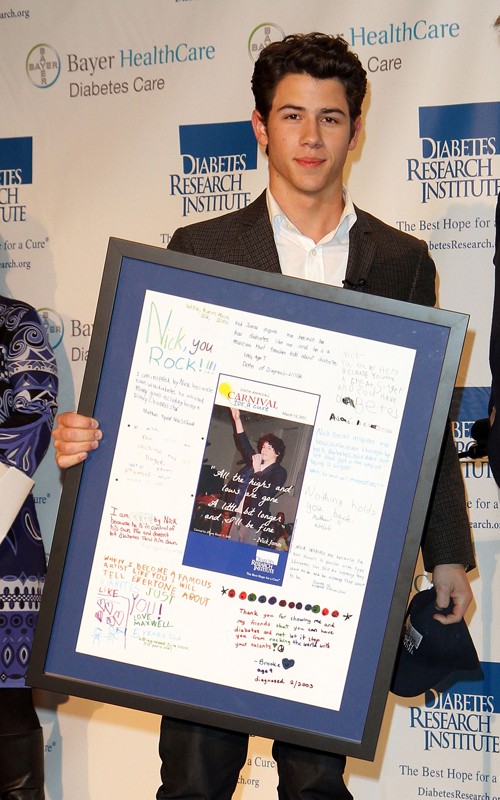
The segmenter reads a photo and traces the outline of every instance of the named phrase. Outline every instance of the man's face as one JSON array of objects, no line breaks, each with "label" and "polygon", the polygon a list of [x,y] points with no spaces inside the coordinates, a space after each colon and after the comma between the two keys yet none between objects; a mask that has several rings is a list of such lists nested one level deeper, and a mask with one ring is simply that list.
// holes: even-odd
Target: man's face
[{"label": "man's face", "polygon": [[265,441],[262,446],[260,452],[261,457],[264,464],[268,465],[276,462],[278,455],[269,442]]},{"label": "man's face", "polygon": [[252,120],[256,137],[260,145],[268,148],[270,188],[278,203],[282,200],[300,202],[306,198],[327,201],[336,197],[342,188],[342,172],[348,152],[356,147],[361,126],[360,117],[354,122],[354,133],[351,137],[351,123],[344,87],[337,79],[316,79],[307,74],[288,74],[278,84],[266,125],[256,110],[253,114]]}]

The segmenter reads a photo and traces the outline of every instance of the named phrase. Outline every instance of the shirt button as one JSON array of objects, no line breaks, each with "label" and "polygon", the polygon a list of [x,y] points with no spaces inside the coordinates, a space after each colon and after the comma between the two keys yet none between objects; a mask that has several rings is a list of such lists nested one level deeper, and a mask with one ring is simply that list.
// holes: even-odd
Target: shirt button
[{"label": "shirt button", "polygon": [[312,256],[316,256],[317,254],[317,250],[312,248],[311,253]]}]

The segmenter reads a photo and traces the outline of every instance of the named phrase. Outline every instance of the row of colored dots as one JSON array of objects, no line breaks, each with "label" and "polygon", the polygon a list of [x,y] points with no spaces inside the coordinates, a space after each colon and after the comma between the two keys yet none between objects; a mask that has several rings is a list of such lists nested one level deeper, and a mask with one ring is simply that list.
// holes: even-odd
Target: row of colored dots
[{"label": "row of colored dots", "polygon": [[[238,594],[239,600],[251,602],[257,602],[263,604],[267,603],[272,606],[277,604],[279,607],[305,611],[324,616],[330,615],[335,618],[339,616],[339,611],[335,610],[331,611],[327,608],[323,608],[317,604],[304,604],[300,602],[287,601],[283,599],[279,600],[273,596],[268,598],[264,595],[258,595],[254,593],[247,593],[243,591]],[[231,598],[235,598],[237,594],[234,589],[229,589],[226,594]]]}]

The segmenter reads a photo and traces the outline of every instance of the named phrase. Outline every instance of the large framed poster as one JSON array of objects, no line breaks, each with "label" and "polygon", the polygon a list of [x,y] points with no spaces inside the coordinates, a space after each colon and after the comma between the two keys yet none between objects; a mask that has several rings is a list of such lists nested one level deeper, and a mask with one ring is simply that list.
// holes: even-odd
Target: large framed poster
[{"label": "large framed poster", "polygon": [[79,409],[98,418],[105,436],[98,450],[66,475],[29,677],[31,685],[365,758],[373,758],[467,323],[466,316],[183,255],[118,239],[110,240]]}]

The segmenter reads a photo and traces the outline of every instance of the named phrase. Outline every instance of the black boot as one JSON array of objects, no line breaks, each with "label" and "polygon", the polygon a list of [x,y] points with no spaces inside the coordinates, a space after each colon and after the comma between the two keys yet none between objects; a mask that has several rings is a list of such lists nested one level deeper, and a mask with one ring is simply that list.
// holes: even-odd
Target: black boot
[{"label": "black boot", "polygon": [[0,735],[0,800],[44,800],[44,745],[42,728],[25,733]]}]

